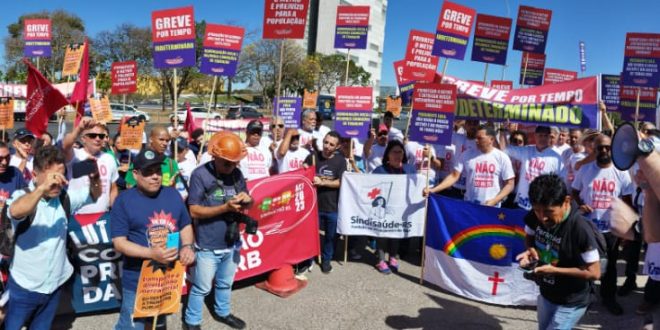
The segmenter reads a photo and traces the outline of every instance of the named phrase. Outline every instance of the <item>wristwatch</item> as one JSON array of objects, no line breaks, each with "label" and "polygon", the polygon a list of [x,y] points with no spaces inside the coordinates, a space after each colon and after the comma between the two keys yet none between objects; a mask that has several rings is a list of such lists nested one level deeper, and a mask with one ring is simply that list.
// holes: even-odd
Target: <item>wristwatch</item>
[{"label": "wristwatch", "polygon": [[643,139],[641,139],[638,144],[638,151],[641,156],[647,156],[653,152],[655,148],[655,146],[652,140],[647,138]]},{"label": "wristwatch", "polygon": [[182,249],[186,247],[189,247],[194,253],[195,251],[195,249],[193,244],[186,244],[181,246]]}]

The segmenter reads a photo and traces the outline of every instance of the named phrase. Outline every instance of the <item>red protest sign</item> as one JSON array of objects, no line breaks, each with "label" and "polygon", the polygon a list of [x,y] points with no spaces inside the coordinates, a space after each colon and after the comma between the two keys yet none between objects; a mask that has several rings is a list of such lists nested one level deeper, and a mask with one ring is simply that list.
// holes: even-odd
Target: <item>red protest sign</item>
[{"label": "red protest sign", "polygon": [[23,40],[52,40],[52,34],[51,19],[27,19],[24,21],[24,25]]},{"label": "red protest sign", "polygon": [[303,39],[304,35],[309,4],[309,0],[266,0],[265,3],[263,27],[263,39]]},{"label": "red protest sign", "polygon": [[495,89],[504,90],[512,90],[513,88],[513,81],[505,80],[492,80],[491,83],[491,87]]},{"label": "red protest sign", "polygon": [[436,72],[439,60],[438,56],[433,56],[432,53],[435,36],[435,34],[416,30],[411,30],[409,36],[405,58],[405,65],[402,76],[404,79],[413,80],[421,82],[426,81],[432,81]]},{"label": "red protest sign", "polygon": [[456,105],[457,89],[456,85],[450,84],[422,83],[424,84],[417,84],[413,95],[414,109],[421,111],[442,112],[453,113],[455,109]]},{"label": "red protest sign", "polygon": [[112,85],[111,92],[113,94],[126,94],[133,93],[137,91],[137,61],[126,61],[124,62],[116,62],[112,63],[111,70]]},{"label": "red protest sign", "polygon": [[215,24],[207,24],[204,37],[203,44],[204,47],[225,49],[239,51],[241,50],[244,34],[244,28],[240,27],[231,26]]},{"label": "red protest sign", "polygon": [[539,54],[533,53],[523,52],[523,58],[521,62],[520,77],[520,84],[533,85],[542,85],[542,81],[544,72],[546,56],[545,54]]},{"label": "red protest sign", "polygon": [[170,41],[176,41],[195,40],[195,30],[194,11],[192,6],[162,10],[152,12],[152,41],[155,43]]},{"label": "red protest sign", "polygon": [[373,102],[372,87],[356,87],[340,86],[336,88],[336,95],[335,108],[338,109],[352,111],[372,111],[373,107],[372,102]]},{"label": "red protest sign", "polygon": [[469,38],[474,19],[476,12],[474,9],[454,3],[448,1],[444,1],[440,14],[437,26],[437,31],[445,32],[454,35],[463,36]]},{"label": "red protest sign", "polygon": [[283,266],[295,264],[319,254],[317,196],[313,180],[315,173],[315,168],[311,167],[264,178],[248,181],[248,187],[249,193],[254,202],[247,214],[252,218],[258,221],[259,227],[256,235],[243,234],[241,254],[241,258],[236,276],[237,281],[264,273]]},{"label": "red protest sign", "polygon": [[577,79],[577,72],[575,71],[556,69],[550,68],[546,68],[545,70],[543,82],[544,85],[549,84],[554,84],[563,82]]}]

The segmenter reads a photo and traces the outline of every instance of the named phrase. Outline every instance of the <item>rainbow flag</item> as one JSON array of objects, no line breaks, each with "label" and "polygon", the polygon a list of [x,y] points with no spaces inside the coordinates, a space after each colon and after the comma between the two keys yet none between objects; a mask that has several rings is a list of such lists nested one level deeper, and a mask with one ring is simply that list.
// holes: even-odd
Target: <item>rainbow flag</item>
[{"label": "rainbow flag", "polygon": [[527,211],[489,207],[436,195],[429,197],[427,223],[424,279],[458,295],[485,302],[503,305],[535,305],[538,289],[534,282],[524,279],[515,259],[516,255],[525,250],[524,241],[525,236],[523,219]]}]

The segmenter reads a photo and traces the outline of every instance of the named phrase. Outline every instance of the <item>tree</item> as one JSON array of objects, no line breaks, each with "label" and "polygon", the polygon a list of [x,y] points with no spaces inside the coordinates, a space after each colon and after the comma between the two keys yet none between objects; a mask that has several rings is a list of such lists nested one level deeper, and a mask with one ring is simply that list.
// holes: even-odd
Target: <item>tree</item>
[{"label": "tree", "polygon": [[[345,81],[346,71],[346,60],[344,56],[337,54],[330,55],[316,54],[313,56],[317,58],[320,66],[320,70],[317,88],[320,92],[325,92],[329,93],[337,86],[343,85]],[[371,74],[351,60],[349,63],[349,74],[348,85],[351,86],[355,85],[364,86],[368,85],[370,80]]]},{"label": "tree", "polygon": [[7,74],[7,80],[24,81],[25,79],[26,68],[22,63],[24,42],[23,37],[24,23],[25,19],[36,18],[50,18],[52,27],[52,54],[50,58],[40,58],[40,68],[42,73],[51,81],[55,81],[57,76],[55,73],[61,71],[66,46],[72,43],[82,43],[84,40],[84,34],[85,30],[83,21],[77,15],[61,10],[56,10],[51,13],[46,11],[35,13],[26,14],[19,17],[17,22],[7,25],[8,34],[3,41],[5,50],[5,63]]}]

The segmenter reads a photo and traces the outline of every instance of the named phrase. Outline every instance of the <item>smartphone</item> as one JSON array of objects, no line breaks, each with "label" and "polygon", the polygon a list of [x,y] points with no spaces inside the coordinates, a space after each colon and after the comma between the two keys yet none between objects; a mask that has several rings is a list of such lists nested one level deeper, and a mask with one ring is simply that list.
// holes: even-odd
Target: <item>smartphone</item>
[{"label": "smartphone", "polygon": [[83,161],[72,164],[72,175],[73,179],[78,178],[98,172],[98,168],[95,160],[89,159]]},{"label": "smartphone", "polygon": [[179,247],[179,239],[180,237],[179,232],[174,232],[176,233],[169,233],[167,237],[166,245],[166,249],[174,248],[178,249]]},{"label": "smartphone", "polygon": [[378,131],[380,123],[380,118],[372,118],[371,124],[371,128],[376,130],[377,131]]}]

